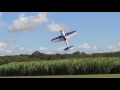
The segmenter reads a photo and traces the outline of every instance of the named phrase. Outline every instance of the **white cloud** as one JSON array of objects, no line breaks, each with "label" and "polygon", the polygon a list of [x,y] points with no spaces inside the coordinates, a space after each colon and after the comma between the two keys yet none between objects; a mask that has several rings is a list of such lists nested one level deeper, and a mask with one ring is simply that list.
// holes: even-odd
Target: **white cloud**
[{"label": "white cloud", "polygon": [[115,45],[110,45],[105,48],[104,48],[100,51],[107,52],[113,52],[120,51],[120,42],[119,42]]},{"label": "white cloud", "polygon": [[112,46],[108,46],[106,47],[110,50],[116,47]]},{"label": "white cloud", "polygon": [[0,27],[6,27],[8,25],[3,21],[0,22]]},{"label": "white cloud", "polygon": [[33,52],[34,50],[33,49],[29,49],[28,51]]},{"label": "white cloud", "polygon": [[0,20],[3,14],[3,12],[0,12]]},{"label": "white cloud", "polygon": [[19,49],[20,51],[24,50],[24,47],[20,47]]},{"label": "white cloud", "polygon": [[40,48],[36,49],[29,49],[25,51],[30,54],[31,54],[35,51],[39,51],[39,52],[47,54],[51,52],[45,47],[43,47],[41,46]]},{"label": "white cloud", "polygon": [[12,55],[27,54],[31,54],[35,51],[38,51],[42,53],[49,54],[62,53],[60,54],[68,53],[72,53],[77,51],[82,52],[88,53],[89,54],[94,53],[98,53],[111,52],[120,51],[120,47],[119,45],[120,43],[118,43],[115,45],[110,45],[106,47],[100,47],[94,46],[96,45],[90,46],[89,44],[85,43],[84,42],[81,46],[77,47],[74,48],[69,51],[68,49],[68,51],[64,51],[64,49],[67,47],[62,46],[64,47],[59,47],[55,49],[48,48],[46,47],[42,47],[42,46],[37,49],[31,49],[33,48],[29,49],[25,49],[25,47],[17,45],[13,46],[9,48],[7,47],[7,43],[1,42],[0,43],[0,55]]},{"label": "white cloud", "polygon": [[91,47],[86,43],[82,44],[84,45],[79,46],[80,50],[81,48],[84,49],[89,49]]},{"label": "white cloud", "polygon": [[54,50],[59,52],[64,51],[64,49],[67,47],[59,47]]},{"label": "white cloud", "polygon": [[117,47],[120,47],[120,42],[118,42]]},{"label": "white cloud", "polygon": [[14,46],[13,45],[10,49],[13,51],[20,51],[24,50],[24,48],[18,45]]},{"label": "white cloud", "polygon": [[[9,47],[11,48],[7,50],[7,51],[11,50],[10,51],[12,55],[18,54],[22,54],[27,52],[24,48],[24,47],[17,45],[15,46]],[[9,52],[9,54],[10,54],[10,53]]]},{"label": "white cloud", "polygon": [[5,50],[6,55],[7,54],[11,54],[12,52],[12,50]]},{"label": "white cloud", "polygon": [[25,14],[24,13],[20,14],[18,18],[15,20],[13,22],[8,28],[8,31],[12,32],[17,31],[28,31],[34,29],[35,27],[36,26],[44,22],[47,22],[48,21],[47,17],[47,13],[45,12],[40,12],[42,13],[37,13],[37,15],[35,16],[25,16]]},{"label": "white cloud", "polygon": [[24,47],[18,45],[10,47],[10,48],[7,47],[7,43],[1,42],[0,43],[0,56],[9,55],[13,55],[26,54],[31,54],[32,52],[31,53],[28,49],[27,51]]},{"label": "white cloud", "polygon": [[68,30],[70,28],[68,27],[67,26],[63,24],[59,24],[54,21],[53,20],[50,24],[49,23],[47,27],[50,31],[55,32],[62,30]]},{"label": "white cloud", "polygon": [[0,42],[11,43],[13,43],[15,40],[12,38],[0,38]]},{"label": "white cloud", "polygon": [[115,45],[111,46],[113,45],[107,46],[108,47],[103,50],[106,52],[112,52],[119,51],[120,49],[120,43],[116,44],[118,45]]},{"label": "white cloud", "polygon": [[3,15],[3,12],[0,12],[0,27],[7,26],[4,20],[1,19]]},{"label": "white cloud", "polygon": [[120,43],[119,43],[115,45],[110,45],[106,47],[103,47],[91,46],[89,44],[85,43],[83,45],[79,46],[79,48],[75,50],[77,51],[89,53],[100,53],[109,52],[113,52],[120,51]]},{"label": "white cloud", "polygon": [[57,53],[62,53],[60,54],[68,53],[72,53],[76,51],[76,49],[74,47],[69,50],[65,51],[64,49],[67,47],[62,46],[64,47],[59,47],[53,50],[52,50],[54,54]]},{"label": "white cloud", "polygon": [[7,44],[3,42],[0,42],[0,51],[5,49],[7,46]]},{"label": "white cloud", "polygon": [[98,49],[98,47],[97,46],[93,46],[93,49]]},{"label": "white cloud", "polygon": [[40,47],[39,49],[40,51],[44,51],[48,49],[45,47]]}]

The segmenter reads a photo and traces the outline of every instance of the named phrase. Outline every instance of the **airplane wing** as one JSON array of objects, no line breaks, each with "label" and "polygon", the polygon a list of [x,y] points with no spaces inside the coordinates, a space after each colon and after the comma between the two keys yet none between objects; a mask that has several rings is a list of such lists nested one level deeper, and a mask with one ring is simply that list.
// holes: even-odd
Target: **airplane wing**
[{"label": "airplane wing", "polygon": [[72,31],[70,32],[65,34],[65,37],[68,39],[74,36],[77,32],[76,31]]},{"label": "airplane wing", "polygon": [[57,42],[64,41],[63,37],[62,36],[62,35],[59,36],[51,40],[53,42]]}]

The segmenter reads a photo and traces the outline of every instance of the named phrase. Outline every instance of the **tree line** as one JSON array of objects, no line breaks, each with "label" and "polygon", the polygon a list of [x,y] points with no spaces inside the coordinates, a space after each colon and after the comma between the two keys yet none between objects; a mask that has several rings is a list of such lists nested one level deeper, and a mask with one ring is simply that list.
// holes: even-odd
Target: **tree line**
[{"label": "tree line", "polygon": [[45,54],[38,51],[37,51],[33,52],[33,53],[29,55],[28,54],[24,54],[9,56],[0,56],[0,65],[3,64],[11,62],[21,62],[25,61],[23,62],[28,61],[32,61],[47,60],[57,60],[66,59],[81,58],[90,58],[105,57],[119,57],[120,55],[120,51],[114,52],[99,53],[86,54],[85,52],[81,52],[77,51],[71,54],[65,54],[67,53],[61,54],[58,53],[54,54]]}]

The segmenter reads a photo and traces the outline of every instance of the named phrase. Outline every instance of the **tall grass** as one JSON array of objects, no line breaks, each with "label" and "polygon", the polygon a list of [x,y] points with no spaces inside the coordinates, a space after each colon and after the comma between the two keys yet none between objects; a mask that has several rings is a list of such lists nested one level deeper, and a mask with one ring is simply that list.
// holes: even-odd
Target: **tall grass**
[{"label": "tall grass", "polygon": [[2,65],[0,67],[0,76],[24,76],[41,75],[72,75],[89,74],[107,74],[111,73],[112,74],[116,73],[120,73],[120,57],[113,57],[111,58],[91,58],[75,59],[71,59],[59,60],[45,61],[41,61],[25,62],[13,62],[8,64]]}]

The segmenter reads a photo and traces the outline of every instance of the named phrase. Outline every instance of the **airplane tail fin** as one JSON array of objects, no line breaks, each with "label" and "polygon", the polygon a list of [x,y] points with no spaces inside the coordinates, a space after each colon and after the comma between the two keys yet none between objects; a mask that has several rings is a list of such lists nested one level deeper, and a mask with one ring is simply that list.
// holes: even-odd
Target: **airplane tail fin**
[{"label": "airplane tail fin", "polygon": [[69,50],[75,46],[70,46],[64,49],[65,51]]}]

